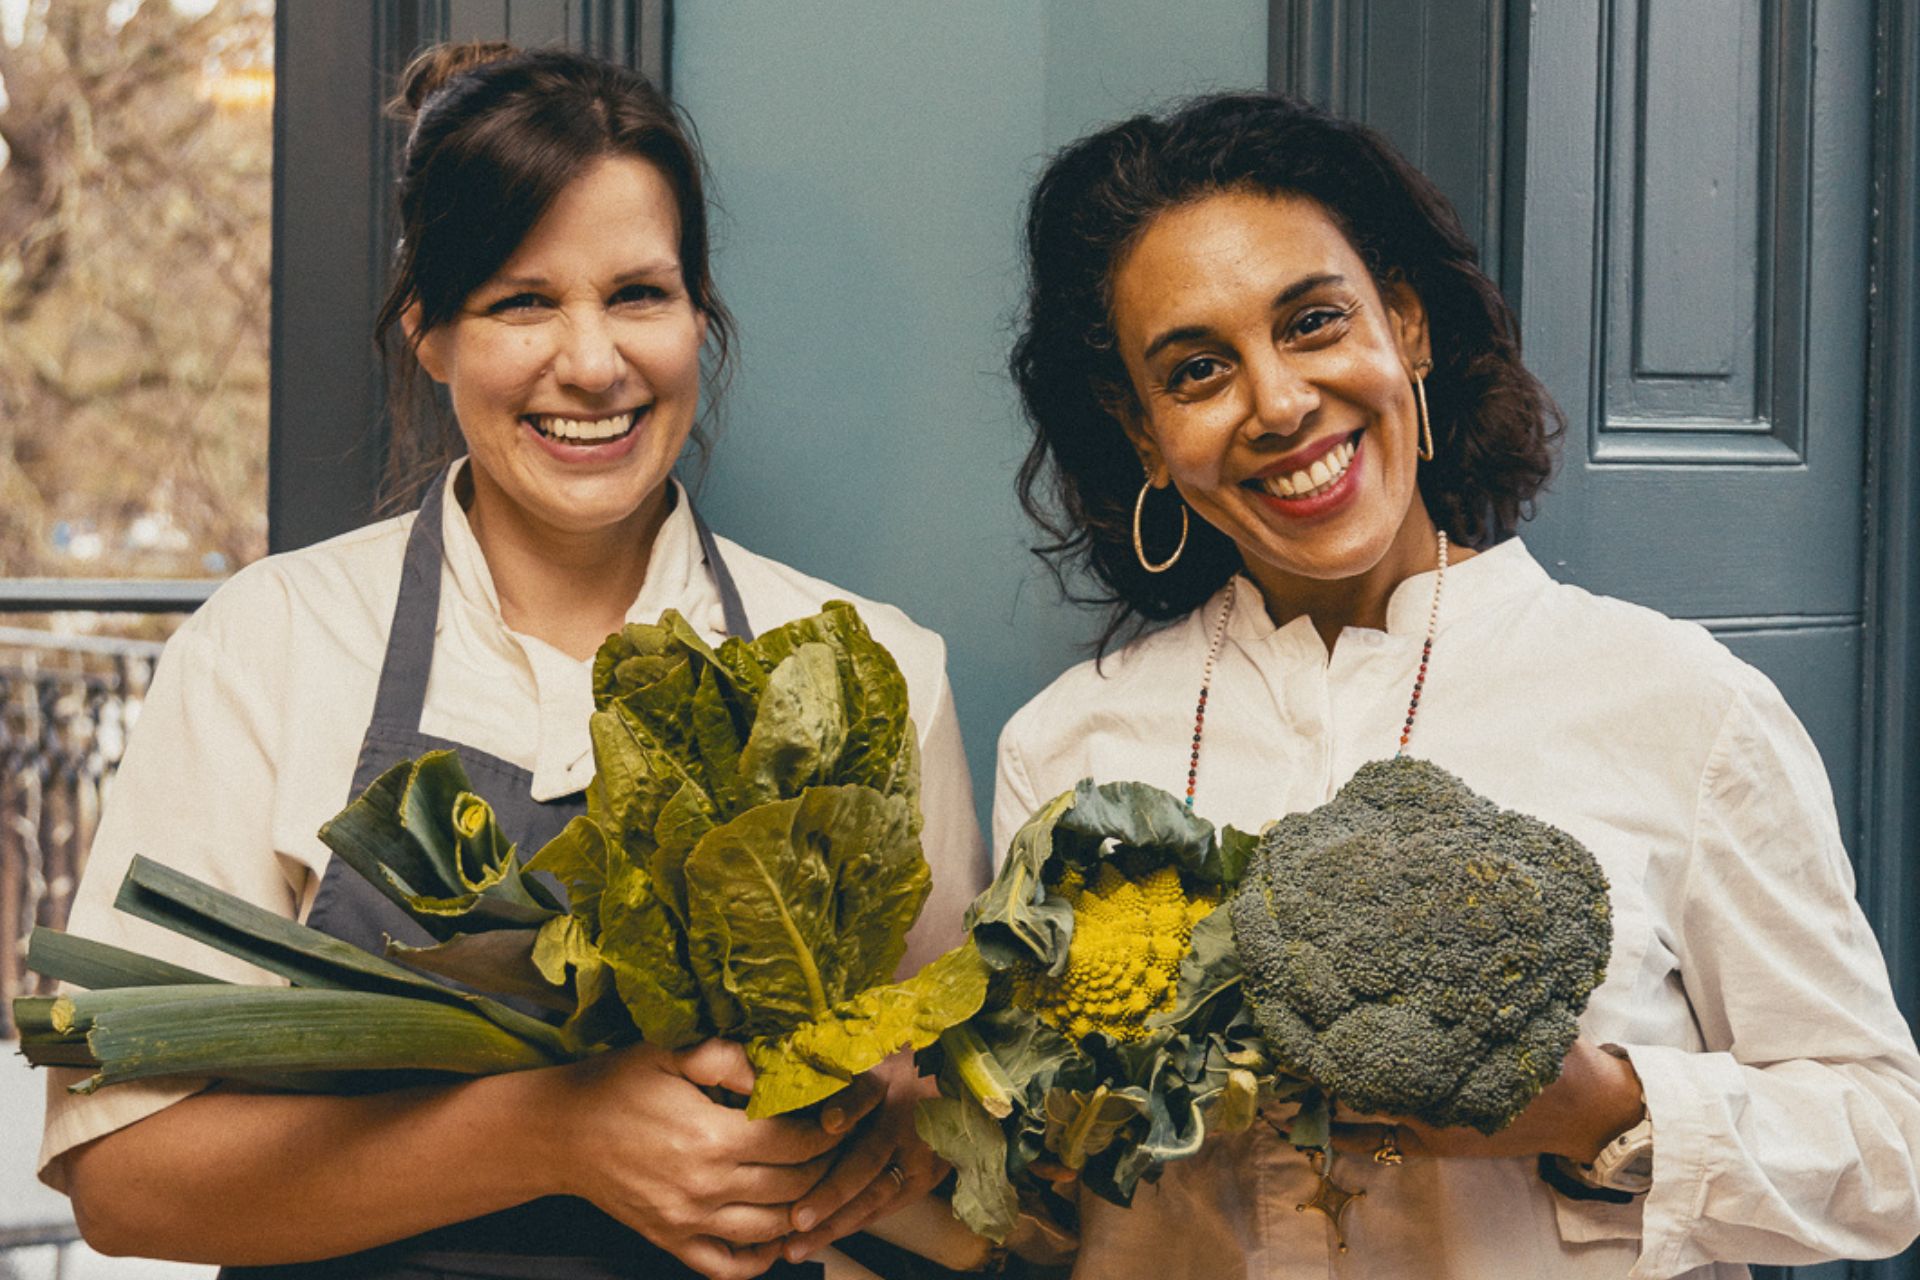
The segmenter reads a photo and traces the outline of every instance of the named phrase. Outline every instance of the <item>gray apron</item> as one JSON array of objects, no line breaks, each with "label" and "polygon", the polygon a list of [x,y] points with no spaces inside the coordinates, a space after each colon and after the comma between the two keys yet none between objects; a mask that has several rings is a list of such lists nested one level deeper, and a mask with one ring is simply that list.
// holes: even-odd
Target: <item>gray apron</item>
[{"label": "gray apron", "polygon": [[[356,1254],[315,1263],[223,1269],[222,1280],[438,1280],[443,1277],[481,1277],[506,1280],[697,1280],[698,1273],[581,1198],[554,1196]],[[443,478],[429,487],[407,542],[400,586],[371,722],[365,734],[348,802],[393,764],[436,749],[456,749],[476,792],[490,803],[502,830],[528,857],[586,809],[583,791],[544,802],[531,798],[531,773],[466,745],[423,733],[418,728],[433,656],[443,566]],[[327,865],[307,924],[381,955],[389,937],[414,946],[433,942],[427,932],[336,857]],[[695,514],[695,523],[731,636],[751,637],[742,601],[711,533]],[[821,1265],[778,1263],[765,1275],[795,1279],[824,1275]]]}]

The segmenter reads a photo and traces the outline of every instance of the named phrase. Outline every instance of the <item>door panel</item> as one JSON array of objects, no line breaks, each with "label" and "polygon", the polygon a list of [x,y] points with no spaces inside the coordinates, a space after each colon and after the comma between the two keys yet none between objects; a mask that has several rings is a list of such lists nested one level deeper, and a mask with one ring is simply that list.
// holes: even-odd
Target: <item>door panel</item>
[{"label": "door panel", "polygon": [[1857,806],[1859,647],[1862,601],[1867,246],[1872,72],[1871,7],[1863,0],[1813,6],[1721,0],[1679,6],[1644,0],[1549,0],[1538,5],[1528,35],[1526,191],[1519,299],[1527,357],[1568,415],[1561,469],[1526,537],[1561,578],[1711,625],[1780,684],[1821,745],[1852,847]]}]

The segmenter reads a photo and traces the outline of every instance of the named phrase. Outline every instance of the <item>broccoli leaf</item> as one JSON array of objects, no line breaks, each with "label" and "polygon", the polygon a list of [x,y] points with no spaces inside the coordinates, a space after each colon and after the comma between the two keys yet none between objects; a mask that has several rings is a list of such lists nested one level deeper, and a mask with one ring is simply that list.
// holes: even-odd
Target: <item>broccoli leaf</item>
[{"label": "broccoli leaf", "polygon": [[952,1203],[955,1216],[975,1233],[997,1243],[1005,1243],[1019,1217],[1019,1198],[1007,1176],[1008,1146],[1000,1125],[969,1096],[925,1098],[915,1109],[915,1126],[919,1137],[958,1172]]}]

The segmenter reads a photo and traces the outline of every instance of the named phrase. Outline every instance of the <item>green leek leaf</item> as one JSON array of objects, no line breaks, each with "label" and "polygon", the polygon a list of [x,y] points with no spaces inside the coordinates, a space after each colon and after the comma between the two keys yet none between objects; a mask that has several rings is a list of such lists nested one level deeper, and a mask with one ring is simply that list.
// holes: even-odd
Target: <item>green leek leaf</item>
[{"label": "green leek leaf", "polygon": [[127,950],[39,925],[30,933],[27,957],[27,968],[46,977],[87,989],[199,983],[213,984],[222,981],[169,962],[149,958]]},{"label": "green leek leaf", "polygon": [[483,996],[459,992],[355,946],[285,918],[143,857],[134,857],[115,903],[122,910],[238,957],[301,986],[371,991],[420,998],[467,1007],[518,1037],[562,1054],[565,1048],[557,1032],[548,1025]]}]

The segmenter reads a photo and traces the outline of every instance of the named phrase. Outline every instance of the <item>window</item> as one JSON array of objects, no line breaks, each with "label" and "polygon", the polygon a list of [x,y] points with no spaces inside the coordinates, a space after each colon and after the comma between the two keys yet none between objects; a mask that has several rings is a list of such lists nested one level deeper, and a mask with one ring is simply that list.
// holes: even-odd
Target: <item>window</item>
[{"label": "window", "polygon": [[21,943],[31,923],[61,923],[101,796],[161,641],[221,578],[267,551],[274,11],[270,0],[0,0],[0,615],[0,957],[0,997],[21,990]]}]

